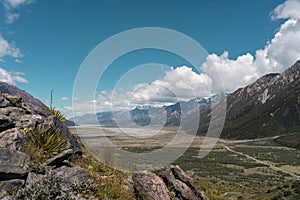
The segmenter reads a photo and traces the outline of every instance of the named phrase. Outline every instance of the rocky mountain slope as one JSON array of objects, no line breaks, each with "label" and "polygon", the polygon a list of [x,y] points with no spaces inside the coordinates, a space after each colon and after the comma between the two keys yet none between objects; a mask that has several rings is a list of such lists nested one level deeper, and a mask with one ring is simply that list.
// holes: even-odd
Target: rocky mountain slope
[{"label": "rocky mountain slope", "polygon": [[[300,61],[297,61],[294,65],[281,74],[268,74],[260,78],[255,82],[228,95],[227,98],[227,112],[225,124],[222,133],[222,137],[235,139],[258,138],[276,135],[300,130]],[[210,109],[208,109],[202,117],[200,123],[199,133],[204,134],[206,130],[208,118],[209,120]]]},{"label": "rocky mountain slope", "polygon": [[32,104],[38,106],[42,108],[46,108],[46,106],[39,100],[35,98],[31,95],[25,91],[20,89],[15,86],[8,84],[4,82],[0,82],[0,92],[12,95],[21,97],[24,101],[24,102]]}]

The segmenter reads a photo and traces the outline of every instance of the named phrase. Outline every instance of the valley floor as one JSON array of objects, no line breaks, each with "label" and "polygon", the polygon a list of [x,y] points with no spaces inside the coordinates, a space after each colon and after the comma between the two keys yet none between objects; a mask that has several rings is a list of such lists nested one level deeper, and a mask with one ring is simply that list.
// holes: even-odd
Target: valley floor
[{"label": "valley floor", "polygon": [[[145,156],[162,148],[172,149],[168,152],[182,153],[182,155],[175,159],[173,163],[179,165],[194,177],[195,183],[213,199],[270,199],[275,196],[284,198],[299,197],[297,191],[300,191],[300,185],[297,181],[300,177],[300,150],[279,145],[274,140],[278,137],[274,137],[252,140],[244,140],[240,141],[232,140],[219,140],[210,152],[210,146],[205,147],[209,153],[201,159],[198,154],[205,137],[193,136],[182,133],[183,134],[176,135],[179,130],[175,128],[165,128],[161,129],[160,127],[134,128],[133,127],[121,130],[116,128],[90,127],[71,128],[72,132],[80,136],[81,140],[88,146],[91,152],[105,163],[118,166],[118,164],[124,165],[120,155],[110,151],[108,147],[114,146],[127,152],[136,153],[137,157],[130,158],[126,157],[127,165],[136,165],[135,169],[159,167],[159,163],[167,159],[160,157],[153,157],[153,162],[141,164],[139,154]],[[143,136],[138,137],[138,133]]]}]

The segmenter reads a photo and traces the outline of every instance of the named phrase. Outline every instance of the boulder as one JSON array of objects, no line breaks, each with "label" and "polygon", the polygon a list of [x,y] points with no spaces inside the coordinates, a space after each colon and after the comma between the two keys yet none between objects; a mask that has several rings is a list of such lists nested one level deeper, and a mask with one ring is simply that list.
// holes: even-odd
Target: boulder
[{"label": "boulder", "polygon": [[28,188],[29,188],[35,185],[36,183],[41,182],[41,180],[45,178],[46,176],[42,174],[38,174],[31,172],[29,172],[26,180],[26,184],[25,187]]},{"label": "boulder", "polygon": [[15,125],[11,119],[10,119],[6,116],[0,115],[0,132],[7,130],[14,127]]},{"label": "boulder", "polygon": [[18,188],[22,188],[24,186],[25,182],[24,180],[20,179],[11,179],[13,180],[4,181],[0,181],[0,191],[3,191],[4,190],[8,192],[16,191]]},{"label": "boulder", "polygon": [[3,200],[13,200],[13,196],[12,198],[5,190],[1,190],[0,193],[0,199]]},{"label": "boulder", "polygon": [[69,158],[70,158],[73,153],[73,150],[72,149],[69,149],[65,150],[61,152],[55,156],[47,160],[45,164],[48,166],[59,166],[63,165],[63,161],[68,159]]},{"label": "boulder", "polygon": [[21,130],[20,130],[16,128],[14,128],[1,132],[0,133],[0,147],[3,148],[7,148],[15,150],[21,150],[22,148],[22,135]]},{"label": "boulder", "polygon": [[178,165],[174,166],[175,165],[170,165],[163,171],[162,171],[160,175],[168,186],[172,186],[174,190],[176,198],[182,200],[208,200],[208,199],[203,193],[203,192],[198,191],[193,182],[193,179],[186,174]]},{"label": "boulder", "polygon": [[25,179],[28,173],[28,166],[30,163],[30,158],[24,153],[14,150],[6,148],[0,148],[0,181],[15,179]]},{"label": "boulder", "polygon": [[135,173],[132,178],[134,183],[134,188],[140,198],[145,199],[166,200],[170,199],[169,193],[167,188],[165,184],[161,178],[155,174],[151,172],[147,171],[141,171],[143,172]]},{"label": "boulder", "polygon": [[53,170],[53,174],[56,176],[57,176],[61,177],[66,185],[75,183],[78,184],[82,182],[89,182],[87,181],[93,182],[93,180],[91,176],[83,169],[77,166],[73,167],[62,166]]}]

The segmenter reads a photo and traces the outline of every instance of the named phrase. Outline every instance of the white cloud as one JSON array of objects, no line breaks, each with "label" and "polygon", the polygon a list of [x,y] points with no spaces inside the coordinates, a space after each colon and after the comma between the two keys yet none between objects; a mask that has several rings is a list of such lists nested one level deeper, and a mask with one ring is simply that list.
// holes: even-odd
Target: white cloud
[{"label": "white cloud", "polygon": [[21,72],[9,72],[6,70],[2,68],[0,68],[0,80],[1,82],[5,82],[9,84],[15,85],[16,82],[24,83],[28,83],[28,81],[23,77],[21,77],[25,75]]},{"label": "white cloud", "polygon": [[62,97],[61,100],[64,101],[68,101],[70,99],[67,97]]},{"label": "white cloud", "polygon": [[16,45],[14,42],[10,43],[2,37],[1,33],[0,36],[0,60],[4,61],[1,59],[6,56],[10,56],[16,58],[22,57],[23,56],[20,51],[20,50]]},{"label": "white cloud", "polygon": [[[79,99],[73,100],[73,112],[77,115],[96,112],[113,110],[114,111],[131,109],[137,106],[143,105],[158,106],[169,105],[182,100],[188,100],[200,96],[211,96],[210,90],[212,81],[207,75],[194,73],[191,68],[184,66],[175,68],[165,72],[165,77],[156,80],[149,84],[144,83],[133,86],[131,91],[120,89],[113,91],[104,91],[98,92],[93,100],[85,101]],[[66,106],[64,109],[65,113],[70,112],[70,107]]]},{"label": "white cloud", "polygon": [[20,14],[16,11],[23,6],[25,6],[34,2],[34,0],[3,0],[1,1],[5,9],[6,21],[6,23],[10,24],[13,23],[18,20],[20,15],[18,15]]},{"label": "white cloud", "polygon": [[[296,62],[300,57],[300,0],[288,0],[277,7],[271,14],[272,20],[281,19],[287,19],[280,27],[271,40],[267,42],[263,48],[257,50],[253,56],[250,52],[240,56],[235,59],[229,59],[228,52],[225,52],[221,55],[212,54],[208,56],[205,63],[200,67],[202,74],[198,74],[192,71],[192,69],[185,66],[180,67],[167,71],[164,77],[156,80],[149,84],[144,83],[134,86],[132,91],[122,91],[121,89],[113,92],[103,91],[96,95],[95,101],[82,101],[78,100],[73,107],[75,115],[96,111],[119,110],[126,109],[141,104],[145,104],[155,106],[166,105],[181,100],[188,100],[195,97],[203,97],[210,96],[212,93],[221,91],[232,92],[239,88],[247,85],[253,82],[264,74],[278,72],[282,72]],[[71,107],[66,107],[70,111]]]},{"label": "white cloud", "polygon": [[300,8],[300,4],[299,0],[287,0],[282,4],[276,7],[272,13],[271,12],[273,21],[274,20],[277,19],[285,19],[289,18],[294,19],[300,19],[300,11],[299,13]]},{"label": "white cloud", "polygon": [[220,56],[213,54],[208,56],[206,62],[201,66],[201,70],[213,79],[214,83],[219,81],[218,71],[220,73],[223,80],[225,91],[232,92],[240,87],[250,84],[258,78],[265,74],[275,72],[282,72],[292,65],[298,60],[300,59],[300,21],[299,23],[300,15],[300,1],[292,0],[288,0],[276,8],[272,13],[272,19],[277,19],[288,18],[280,27],[278,31],[274,36],[272,40],[266,44],[264,48],[257,50],[253,56],[249,53],[238,57],[234,60],[228,59],[228,53],[226,52]]},{"label": "white cloud", "polygon": [[175,68],[173,68],[169,71],[167,71],[164,77],[155,81],[150,84],[142,84],[135,86],[135,90],[132,96],[132,100],[136,102],[154,102],[158,103],[161,102],[166,103],[175,102],[179,100],[189,100],[196,97],[201,96],[210,96],[212,92],[210,92],[212,80],[208,75],[204,74],[198,74],[193,72],[191,68],[184,66]]}]

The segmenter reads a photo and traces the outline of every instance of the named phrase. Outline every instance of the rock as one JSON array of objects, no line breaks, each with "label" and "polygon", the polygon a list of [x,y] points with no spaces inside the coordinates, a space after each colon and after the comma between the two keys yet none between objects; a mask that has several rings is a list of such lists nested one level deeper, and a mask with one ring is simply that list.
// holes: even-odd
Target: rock
[{"label": "rock", "polygon": [[170,165],[170,166],[165,169],[160,175],[164,180],[166,184],[172,186],[174,189],[175,194],[177,198],[177,199],[184,200],[208,200],[208,199],[202,192],[198,191],[193,182],[192,178],[187,175],[179,166]]},{"label": "rock", "polygon": [[53,173],[54,173],[55,176],[59,176],[64,180],[65,184],[71,184],[75,183],[78,184],[81,182],[85,182],[89,181],[93,182],[93,180],[91,176],[83,169],[77,166],[76,166],[72,168],[66,166],[62,166],[62,167],[55,169]]},{"label": "rock", "polygon": [[46,175],[41,174],[37,174],[32,172],[29,172],[26,180],[26,184],[25,187],[28,188],[32,187],[35,184],[39,182],[46,177],[44,176]]},{"label": "rock", "polygon": [[26,110],[21,109],[23,108],[15,107],[6,107],[4,108],[0,108],[0,115],[7,116],[11,121],[16,122],[18,121],[20,117],[26,113]]},{"label": "rock", "polygon": [[5,100],[7,99],[2,96],[0,96],[0,107],[6,107],[10,105],[10,102],[7,100]]},{"label": "rock", "polygon": [[16,128],[14,128],[1,132],[0,133],[0,147],[3,148],[7,148],[15,150],[21,150],[22,148],[22,135],[20,130]]},{"label": "rock", "polygon": [[15,125],[11,119],[10,119],[6,116],[0,115],[0,132],[7,130],[14,127]]},{"label": "rock", "polygon": [[4,82],[0,82],[0,92],[2,93],[6,93],[12,95],[16,95],[20,97],[25,101],[23,102],[29,103],[33,105],[35,105],[42,108],[46,108],[46,107],[42,102],[35,98],[34,97],[23,90],[21,90],[15,86],[11,85],[8,84]]},{"label": "rock", "polygon": [[24,180],[20,179],[15,179],[11,180],[5,181],[0,181],[0,191],[3,191],[4,190],[8,192],[16,191],[18,188],[22,188],[24,186],[25,182]]},{"label": "rock", "polygon": [[30,162],[30,158],[24,153],[6,148],[0,148],[0,181],[6,180],[17,179],[25,179],[28,173],[28,166]]},{"label": "rock", "polygon": [[161,175],[167,184],[168,185],[172,186],[173,189],[174,187],[174,192],[177,199],[184,200],[195,200],[199,199],[194,193],[188,185],[181,181],[176,179],[170,168],[167,168],[166,170],[161,173]]},{"label": "rock", "polygon": [[46,161],[46,165],[51,166],[61,166],[63,163],[63,161],[68,159],[73,154],[73,150],[72,149],[68,149],[66,150],[65,150],[61,152],[55,156],[51,158]]},{"label": "rock", "polygon": [[162,179],[158,176],[151,172],[145,171],[141,171],[143,172],[135,173],[132,178],[134,182],[134,187],[137,192],[137,195],[141,197],[142,199],[146,199],[148,198],[158,200],[166,200],[170,199],[170,198],[167,187],[166,186]]},{"label": "rock", "polygon": [[125,181],[126,188],[125,186],[125,188],[129,190],[134,192],[134,182],[132,178],[132,176],[129,176]]},{"label": "rock", "polygon": [[43,121],[43,117],[41,115],[35,114],[25,114],[20,117],[16,123],[16,127],[27,128],[35,128],[37,124],[41,124]]},{"label": "rock", "polygon": [[4,190],[0,190],[0,199],[3,200],[13,200],[13,198]]}]

